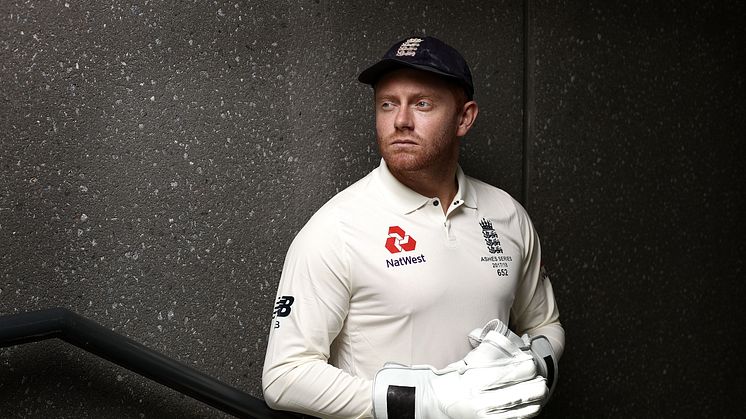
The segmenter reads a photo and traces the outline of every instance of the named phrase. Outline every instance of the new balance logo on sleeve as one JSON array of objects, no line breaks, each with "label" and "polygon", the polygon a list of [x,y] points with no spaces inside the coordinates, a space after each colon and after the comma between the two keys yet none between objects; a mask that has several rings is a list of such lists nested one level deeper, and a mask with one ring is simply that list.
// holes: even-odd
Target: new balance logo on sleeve
[{"label": "new balance logo on sleeve", "polygon": [[280,317],[286,317],[290,314],[292,305],[294,301],[294,297],[290,296],[283,296],[278,298],[278,300],[275,306],[274,314],[273,318]]},{"label": "new balance logo on sleeve", "polygon": [[[291,307],[294,302],[294,296],[282,296],[278,298],[275,306],[273,314],[273,319],[280,317],[286,317],[290,315],[291,311]],[[280,324],[279,320],[275,320],[274,328],[279,328]]]}]

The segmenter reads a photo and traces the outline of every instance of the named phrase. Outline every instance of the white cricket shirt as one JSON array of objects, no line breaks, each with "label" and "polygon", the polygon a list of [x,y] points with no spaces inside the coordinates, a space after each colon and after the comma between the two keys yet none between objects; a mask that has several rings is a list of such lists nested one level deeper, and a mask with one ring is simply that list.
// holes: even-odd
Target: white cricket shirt
[{"label": "white cricket shirt", "polygon": [[[426,364],[441,368],[464,357],[471,349],[467,334],[497,317],[519,334],[546,335],[560,356],[564,345],[564,333],[549,280],[540,273],[540,249],[538,237],[525,210],[504,191],[465,175],[459,166],[457,175],[458,191],[453,202],[444,203],[418,194],[396,180],[382,161],[378,168],[331,199],[308,222],[290,245],[280,281],[263,372],[264,397],[272,407],[332,418],[371,417],[371,380],[384,363]],[[447,216],[440,206],[448,205]]]}]

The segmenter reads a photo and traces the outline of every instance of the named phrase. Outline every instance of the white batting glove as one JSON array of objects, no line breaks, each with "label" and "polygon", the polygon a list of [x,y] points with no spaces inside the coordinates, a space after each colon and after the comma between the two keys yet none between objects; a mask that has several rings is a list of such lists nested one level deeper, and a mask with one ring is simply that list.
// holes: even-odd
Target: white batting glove
[{"label": "white batting glove", "polygon": [[549,393],[544,403],[549,400],[555,388],[558,377],[558,360],[550,343],[546,337],[541,335],[530,337],[526,334],[520,337],[510,330],[503,322],[498,319],[494,319],[487,323],[483,328],[473,330],[468,337],[472,347],[476,348],[490,332],[496,332],[508,338],[512,342],[520,347],[523,351],[531,354],[536,364],[538,374],[545,378]]},{"label": "white batting glove", "polygon": [[478,418],[493,419],[528,418],[536,416],[548,394],[545,378],[538,375],[533,356],[507,337],[493,330],[489,330],[479,336],[480,343],[463,359],[441,370],[424,365],[411,367],[397,364],[387,364],[376,375],[373,386],[374,415],[376,419],[457,419]]}]

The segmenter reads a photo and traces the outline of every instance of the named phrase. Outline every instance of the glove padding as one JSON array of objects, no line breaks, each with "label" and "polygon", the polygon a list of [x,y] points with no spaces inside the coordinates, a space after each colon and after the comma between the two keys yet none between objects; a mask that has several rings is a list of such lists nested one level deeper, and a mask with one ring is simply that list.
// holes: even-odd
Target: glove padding
[{"label": "glove padding", "polygon": [[558,361],[551,344],[545,336],[541,335],[530,337],[526,334],[520,337],[509,329],[508,326],[498,319],[494,319],[487,323],[483,328],[473,330],[468,336],[470,342],[473,348],[478,347],[486,336],[491,332],[496,332],[506,337],[512,342],[526,352],[531,354],[536,364],[538,374],[545,378],[549,393],[544,404],[549,400],[555,388],[558,377]]},{"label": "glove padding", "polygon": [[507,337],[494,330],[487,330],[478,335],[479,343],[465,358],[440,370],[425,365],[407,366],[396,364],[387,364],[376,375],[373,386],[374,415],[376,419],[455,419],[478,418],[492,419],[529,418],[538,414],[548,394],[545,378],[537,374],[537,369],[533,356]]}]

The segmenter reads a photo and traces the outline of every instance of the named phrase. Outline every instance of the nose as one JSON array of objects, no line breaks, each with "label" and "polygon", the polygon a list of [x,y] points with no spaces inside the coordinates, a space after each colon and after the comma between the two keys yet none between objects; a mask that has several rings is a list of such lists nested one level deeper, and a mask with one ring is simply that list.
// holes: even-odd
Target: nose
[{"label": "nose", "polygon": [[412,110],[407,106],[402,106],[398,108],[396,116],[394,123],[397,130],[409,130],[413,129],[413,119]]}]

